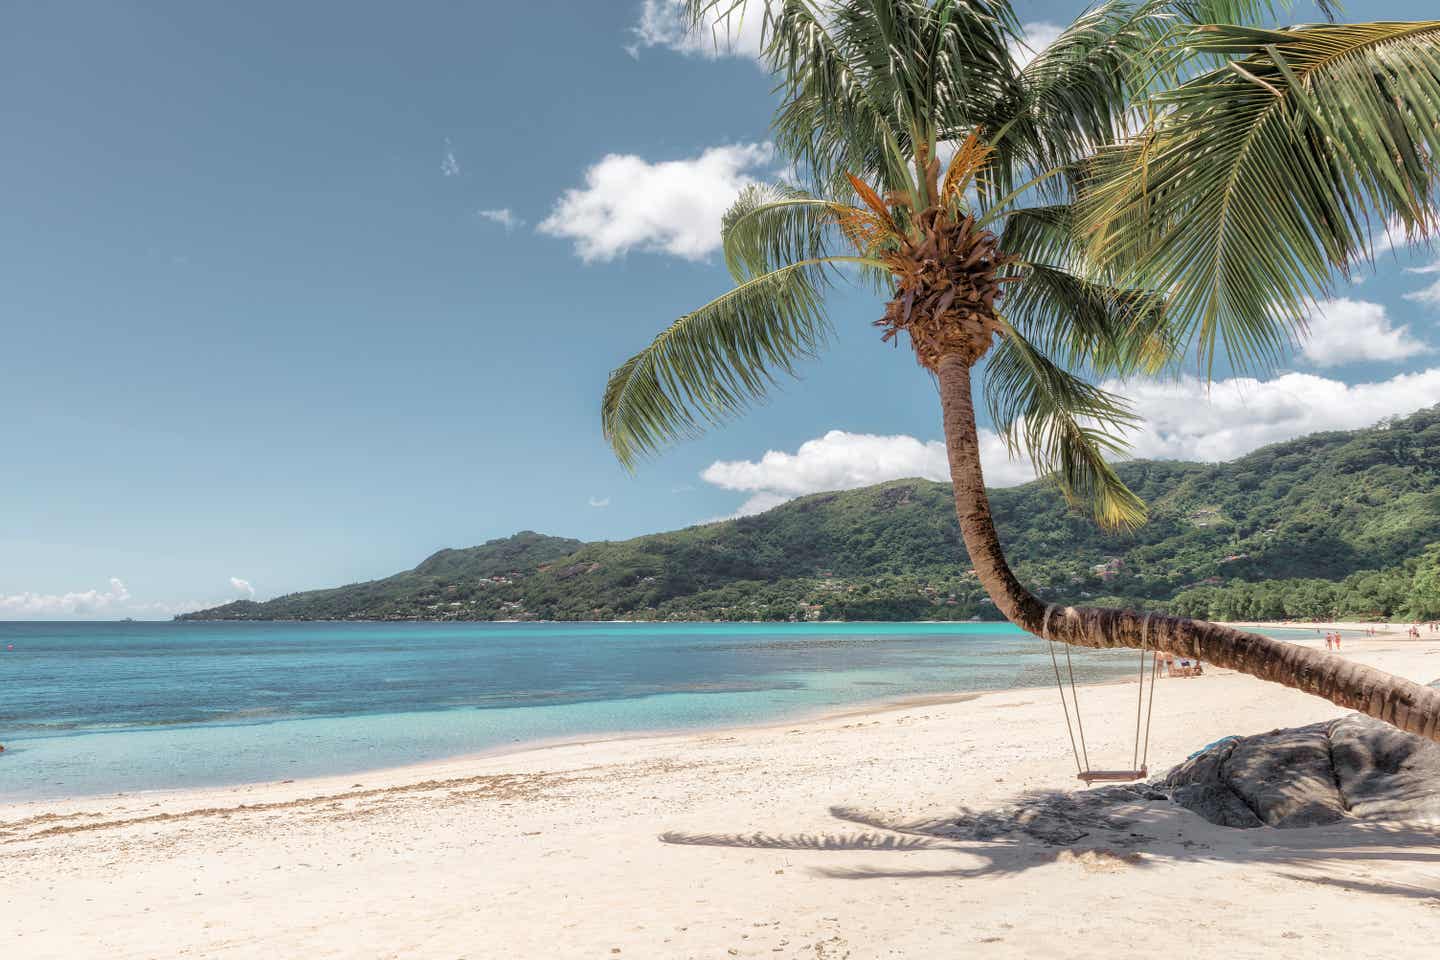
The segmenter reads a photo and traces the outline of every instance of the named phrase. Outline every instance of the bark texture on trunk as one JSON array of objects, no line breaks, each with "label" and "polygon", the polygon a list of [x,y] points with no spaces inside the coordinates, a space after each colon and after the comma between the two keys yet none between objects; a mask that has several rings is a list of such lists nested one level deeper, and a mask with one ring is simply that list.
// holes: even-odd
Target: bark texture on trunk
[{"label": "bark texture on trunk", "polygon": [[1294,644],[1203,621],[1116,609],[1046,605],[1020,584],[1008,566],[993,523],[981,469],[971,384],[971,366],[960,356],[943,357],[938,370],[946,440],[957,515],[962,535],[981,584],[1009,621],[1042,638],[1093,648],[1150,648],[1228,668],[1312,694],[1435,741],[1440,741],[1440,691],[1370,667]]}]

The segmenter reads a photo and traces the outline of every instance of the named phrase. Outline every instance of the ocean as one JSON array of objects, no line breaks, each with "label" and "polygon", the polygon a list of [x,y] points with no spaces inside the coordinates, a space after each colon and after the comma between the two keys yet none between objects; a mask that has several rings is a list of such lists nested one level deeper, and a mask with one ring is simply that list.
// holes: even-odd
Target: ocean
[{"label": "ocean", "polygon": [[[1054,684],[1045,644],[1007,624],[869,623],[823,624],[479,623],[126,623],[0,623],[0,800],[41,799],[342,774],[557,739],[742,725],[795,718],[833,709],[918,695]],[[1134,675],[1138,653],[1072,650],[1078,678],[1096,680]]]}]

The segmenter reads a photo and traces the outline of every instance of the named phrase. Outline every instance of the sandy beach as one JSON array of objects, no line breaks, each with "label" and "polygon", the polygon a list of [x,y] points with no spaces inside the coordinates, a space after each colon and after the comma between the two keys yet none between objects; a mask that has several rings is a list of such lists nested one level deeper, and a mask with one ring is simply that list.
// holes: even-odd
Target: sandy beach
[{"label": "sandy beach", "polygon": [[[1305,830],[1226,830],[1166,802],[1129,803],[1063,835],[1030,830],[1011,813],[1030,796],[1078,787],[1055,689],[1031,688],[916,703],[762,728],[572,744],[328,779],[0,806],[0,955],[8,960],[93,957],[639,957],[643,958],[1035,956],[1108,957],[1161,949],[1169,956],[1283,957],[1429,953],[1440,933],[1440,825],[1348,823]],[[1160,681],[1151,736],[1150,768],[1161,772],[1213,739],[1326,719],[1343,713],[1326,702],[1233,673],[1213,670],[1202,678]],[[1080,692],[1093,765],[1128,765],[1135,722],[1135,683],[1097,685]],[[1426,683],[1440,676],[1440,640],[1406,641],[1394,633],[1345,641],[1344,655]]]}]

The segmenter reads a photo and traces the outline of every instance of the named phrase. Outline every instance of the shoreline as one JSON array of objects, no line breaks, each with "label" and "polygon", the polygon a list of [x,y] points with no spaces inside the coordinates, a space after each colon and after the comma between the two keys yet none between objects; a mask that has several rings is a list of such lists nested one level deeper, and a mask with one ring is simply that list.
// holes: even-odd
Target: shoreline
[{"label": "shoreline", "polygon": [[[996,695],[1050,689],[1054,684],[1039,684],[875,698],[844,704],[801,709],[795,713],[749,723],[729,723],[717,726],[667,727],[576,734],[522,740],[482,749],[402,763],[389,763],[285,779],[271,778],[236,780],[205,784],[88,793],[84,792],[47,797],[0,796],[0,815],[10,808],[55,803],[72,803],[124,798],[165,798],[201,791],[245,790],[293,784],[299,786],[365,777],[390,779],[409,775],[424,776],[431,768],[482,762],[535,752],[604,744],[657,741],[694,736],[719,736],[821,723],[926,707],[953,705]],[[1384,624],[1250,622],[1229,625],[1249,629],[1354,629],[1388,626]],[[1133,675],[1079,683],[1080,690],[1135,683]],[[114,731],[85,731],[71,736],[137,733],[146,728],[128,728]],[[1382,629],[1372,639],[1414,641]],[[305,722],[326,717],[305,717],[271,721],[265,723]],[[872,621],[878,623],[950,623],[946,621]],[[195,728],[206,729],[214,725],[196,724]],[[0,754],[0,771],[7,758]],[[266,724],[235,724],[240,727]],[[591,621],[597,623],[630,621]]]},{"label": "shoreline", "polygon": [[[781,626],[788,624],[825,626],[860,624],[961,624],[1002,625],[1010,623],[1004,619],[845,620],[792,620],[780,621],[758,620],[658,620],[630,619],[591,620],[515,619],[472,620],[435,618],[354,619],[224,618],[188,618],[177,616],[172,618],[143,621],[83,621],[98,623],[142,622],[147,623],[248,623],[387,624],[416,623],[479,624],[584,624],[593,625],[638,624],[648,625],[665,624],[739,624]],[[1347,627],[1412,625],[1414,621],[1401,620],[1313,621],[1229,621],[1217,620],[1212,622],[1222,626],[1241,627],[1261,626],[1307,628],[1316,626]],[[62,623],[68,621],[12,621],[19,623]]]},{"label": "shoreline", "polygon": [[[441,757],[398,764],[390,764],[295,778],[246,780],[221,783],[112,792],[82,793],[46,798],[0,797],[0,817],[13,808],[52,804],[61,804],[122,799],[164,799],[200,792],[243,790],[291,785],[300,788],[362,777],[397,779],[412,776],[424,779],[437,768],[479,763],[526,754],[610,744],[644,743],[692,737],[729,736],[892,713],[909,709],[965,703],[989,696],[1033,690],[1038,686],[1020,686],[961,692],[913,695],[863,701],[844,706],[823,707],[776,719],[711,727],[662,728],[534,739]],[[1134,682],[1125,678],[1080,684],[1081,689]]]}]

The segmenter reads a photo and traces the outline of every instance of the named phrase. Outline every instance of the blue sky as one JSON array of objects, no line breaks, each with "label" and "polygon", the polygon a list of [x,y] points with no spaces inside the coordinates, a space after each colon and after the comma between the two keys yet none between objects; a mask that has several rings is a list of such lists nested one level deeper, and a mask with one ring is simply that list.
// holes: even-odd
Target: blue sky
[{"label": "blue sky", "polygon": [[[157,615],[241,596],[265,596],[389,574],[444,546],[464,546],[527,528],[588,539],[621,538],[762,507],[802,492],[943,470],[935,389],[906,352],[881,346],[870,325],[879,308],[864,294],[834,299],[834,349],[752,415],[626,475],[600,438],[597,403],[607,372],[678,314],[725,290],[726,275],[714,252],[719,214],[738,187],[780,168],[766,143],[771,84],[744,49],[720,57],[670,30],[667,0],[506,4],[111,2],[15,6],[0,41],[7,148],[0,156],[4,376],[0,378],[0,618]],[[1195,386],[1131,385],[1154,422],[1136,444],[1140,454],[1220,459],[1314,428],[1356,426],[1440,400],[1440,273],[1420,273],[1437,255],[1401,249],[1316,318],[1316,341],[1264,382],[1219,384],[1206,405]],[[1053,1],[1020,7],[1038,39],[1081,7]],[[1379,0],[1358,13],[1378,19],[1421,18],[1426,3]],[[996,482],[1023,480],[1024,466],[986,463]]]}]

